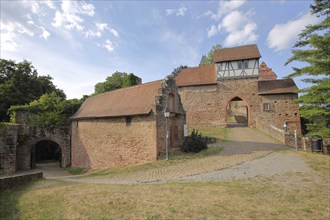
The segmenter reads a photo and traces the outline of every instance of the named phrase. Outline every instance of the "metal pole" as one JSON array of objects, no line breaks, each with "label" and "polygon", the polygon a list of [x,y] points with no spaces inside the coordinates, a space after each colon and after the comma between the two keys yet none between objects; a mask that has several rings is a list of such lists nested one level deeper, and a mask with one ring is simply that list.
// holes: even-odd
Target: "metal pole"
[{"label": "metal pole", "polygon": [[169,149],[168,143],[169,145],[168,140],[168,121],[167,117],[165,117],[166,119],[166,160],[169,160],[169,150],[168,147]]},{"label": "metal pole", "polygon": [[294,135],[295,147],[296,152],[298,150],[297,147],[297,133],[295,129],[294,131]]}]

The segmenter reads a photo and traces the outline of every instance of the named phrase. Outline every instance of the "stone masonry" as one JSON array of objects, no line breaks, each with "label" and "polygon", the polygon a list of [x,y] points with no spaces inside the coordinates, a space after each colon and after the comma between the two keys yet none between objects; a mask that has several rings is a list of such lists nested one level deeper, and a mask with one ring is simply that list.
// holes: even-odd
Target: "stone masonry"
[{"label": "stone masonry", "polygon": [[[155,160],[165,152],[166,130],[164,111],[171,104],[171,116],[168,123],[170,134],[170,149],[177,148],[183,139],[183,133],[184,113],[176,84],[172,75],[163,80],[135,86],[111,92],[89,99],[73,117],[71,125],[72,129],[72,167],[92,168],[115,167],[132,164],[137,164]],[[117,105],[116,108],[121,108],[117,102],[112,103],[112,100],[125,99],[125,96],[142,92],[146,96],[141,102],[133,99],[131,103],[122,102],[123,107],[121,111],[110,110],[112,105]],[[87,113],[93,111],[93,105],[101,100],[105,105],[86,117]],[[151,110],[149,113],[137,112],[137,109],[143,109],[146,107],[141,105],[142,101],[145,105],[150,105]],[[144,97],[137,96],[136,99],[140,99]],[[94,104],[89,106],[89,102]],[[136,113],[131,114],[132,110]],[[145,100],[151,100],[150,103]]]},{"label": "stone masonry", "polygon": [[53,141],[58,144],[61,150],[61,166],[65,167],[70,165],[70,138],[68,130],[64,128],[58,129],[46,129],[35,126],[29,125],[22,125],[18,124],[16,125],[5,125],[0,128],[0,170],[5,173],[11,173],[20,170],[27,170],[33,168],[35,164],[33,150],[38,142],[45,140]]}]

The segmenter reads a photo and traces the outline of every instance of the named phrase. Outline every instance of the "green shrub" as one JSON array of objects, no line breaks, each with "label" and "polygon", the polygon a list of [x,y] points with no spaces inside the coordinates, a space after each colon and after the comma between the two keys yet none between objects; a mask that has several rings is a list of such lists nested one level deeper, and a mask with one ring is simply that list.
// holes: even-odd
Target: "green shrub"
[{"label": "green shrub", "polygon": [[197,133],[199,132],[194,130],[193,130],[190,136],[184,138],[183,144],[181,146],[181,150],[184,152],[190,152],[197,153],[205,149],[207,149],[207,138],[202,137],[202,135]]}]

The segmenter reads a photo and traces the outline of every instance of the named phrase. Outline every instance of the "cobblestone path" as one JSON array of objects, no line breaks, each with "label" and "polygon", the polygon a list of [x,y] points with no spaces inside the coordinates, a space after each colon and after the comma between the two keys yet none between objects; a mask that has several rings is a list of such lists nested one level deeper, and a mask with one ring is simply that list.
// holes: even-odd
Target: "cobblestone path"
[{"label": "cobblestone path", "polygon": [[174,163],[155,168],[150,168],[138,171],[121,173],[111,176],[103,175],[89,176],[83,177],[63,178],[66,180],[75,182],[92,183],[117,184],[131,184],[142,183],[161,182],[175,180],[180,178],[224,169],[249,161],[257,159],[269,154],[275,150],[286,150],[291,148],[279,143],[259,130],[245,127],[237,127],[233,128],[228,128],[228,140],[215,144],[223,149],[219,154],[207,157],[178,161]]}]

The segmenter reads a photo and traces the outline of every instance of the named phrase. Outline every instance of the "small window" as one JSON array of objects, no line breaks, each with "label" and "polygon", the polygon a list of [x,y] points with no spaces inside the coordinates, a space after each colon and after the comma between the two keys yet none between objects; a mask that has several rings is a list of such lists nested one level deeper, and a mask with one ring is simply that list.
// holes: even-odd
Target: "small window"
[{"label": "small window", "polygon": [[244,68],[247,69],[249,68],[249,61],[244,61]]},{"label": "small window", "polygon": [[242,69],[242,62],[240,61],[238,61],[238,69]]},{"label": "small window", "polygon": [[126,127],[132,126],[131,125],[132,121],[132,117],[131,116],[127,116],[125,119],[126,123]]},{"label": "small window", "polygon": [[264,103],[263,106],[263,110],[266,111],[270,111],[270,104],[268,103]]}]

